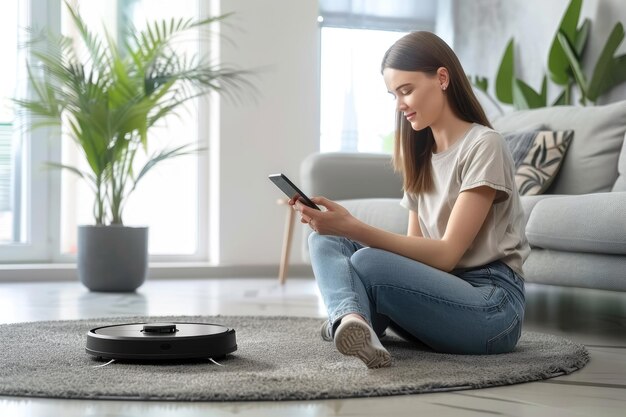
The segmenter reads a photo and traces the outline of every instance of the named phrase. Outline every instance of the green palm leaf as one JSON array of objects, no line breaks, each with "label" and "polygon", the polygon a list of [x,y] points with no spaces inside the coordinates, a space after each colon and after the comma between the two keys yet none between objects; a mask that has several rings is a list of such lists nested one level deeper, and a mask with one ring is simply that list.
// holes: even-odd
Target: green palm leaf
[{"label": "green palm leaf", "polygon": [[502,102],[508,104],[513,104],[514,62],[514,40],[512,37],[507,45],[498,70],[496,78],[496,97]]},{"label": "green palm leaf", "polygon": [[565,85],[570,81],[570,62],[563,48],[563,44],[558,38],[559,35],[565,36],[570,44],[574,44],[577,36],[577,26],[580,15],[582,4],[582,0],[572,0],[569,5],[564,15],[558,28],[551,46],[548,58],[548,70],[550,77],[556,84]]},{"label": "green palm leaf", "polygon": [[516,109],[530,109],[544,107],[547,105],[547,80],[545,76],[543,77],[541,92],[537,93],[533,88],[521,80],[515,79],[513,83],[513,103]]},{"label": "green palm leaf", "polygon": [[589,99],[595,102],[598,97],[613,87],[626,81],[626,53],[615,58],[614,54],[624,38],[624,27],[620,21],[614,27],[602,51],[594,69],[588,89],[588,95]]},{"label": "green palm leaf", "polygon": [[190,149],[190,147],[196,145],[190,144],[186,144],[181,146],[170,149],[163,150],[153,155],[146,163],[135,180],[133,188],[135,188],[138,182],[153,168],[160,162],[169,159],[176,157],[193,154],[200,151],[204,150],[206,148],[200,148]]},{"label": "green palm leaf", "polygon": [[557,38],[568,61],[572,72],[580,90],[582,95],[581,100],[582,104],[586,104],[586,99],[588,94],[587,81],[578,58],[575,53],[574,48],[571,44],[567,37],[563,33],[557,34]]},{"label": "green palm leaf", "polygon": [[590,19],[586,18],[581,26],[579,30],[577,30],[576,37],[574,43],[576,55],[580,58],[582,58],[589,36],[591,28],[591,23]]},{"label": "green palm leaf", "polygon": [[65,2],[70,14],[71,19],[73,23],[78,30],[78,32],[86,48],[90,55],[90,64],[98,68],[102,73],[106,73],[106,63],[108,59],[107,54],[107,50],[100,39],[89,30],[81,18],[77,11],[69,7],[69,3]]}]

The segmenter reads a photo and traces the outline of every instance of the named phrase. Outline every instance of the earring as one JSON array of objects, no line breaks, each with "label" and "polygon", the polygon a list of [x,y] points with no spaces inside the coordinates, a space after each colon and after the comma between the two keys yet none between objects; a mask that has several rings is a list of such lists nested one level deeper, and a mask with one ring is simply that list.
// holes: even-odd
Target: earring
[{"label": "earring", "polygon": [[447,87],[447,85],[443,85],[441,86],[442,90],[444,90],[445,91]]}]

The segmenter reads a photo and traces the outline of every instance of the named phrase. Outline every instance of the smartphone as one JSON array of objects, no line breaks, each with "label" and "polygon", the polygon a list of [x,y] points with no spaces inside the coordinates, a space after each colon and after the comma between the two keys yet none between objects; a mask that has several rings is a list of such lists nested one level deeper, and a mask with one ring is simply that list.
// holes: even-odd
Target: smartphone
[{"label": "smartphone", "polygon": [[314,203],[296,186],[283,174],[281,173],[279,174],[273,174],[268,177],[275,185],[279,188],[291,199],[299,195],[299,200],[304,204],[310,207],[319,210],[321,209]]}]

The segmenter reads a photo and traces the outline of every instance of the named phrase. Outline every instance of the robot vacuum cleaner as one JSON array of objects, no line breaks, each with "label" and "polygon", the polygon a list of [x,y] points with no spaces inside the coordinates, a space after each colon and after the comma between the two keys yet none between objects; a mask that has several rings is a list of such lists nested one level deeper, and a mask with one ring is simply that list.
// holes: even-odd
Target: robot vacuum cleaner
[{"label": "robot vacuum cleaner", "polygon": [[171,323],[135,323],[105,326],[92,329],[87,333],[86,352],[91,355],[105,359],[154,360],[205,359],[222,357],[237,350],[235,330],[217,324],[199,323],[185,323],[173,322]]}]

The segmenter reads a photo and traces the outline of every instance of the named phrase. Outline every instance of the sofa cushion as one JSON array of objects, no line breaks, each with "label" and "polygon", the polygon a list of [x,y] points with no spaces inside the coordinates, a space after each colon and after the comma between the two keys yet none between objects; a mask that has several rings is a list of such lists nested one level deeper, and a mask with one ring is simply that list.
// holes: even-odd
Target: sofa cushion
[{"label": "sofa cushion", "polygon": [[530,215],[526,228],[526,234],[531,246],[571,252],[583,252],[626,255],[626,192],[611,192],[572,196],[562,196],[543,199],[537,202]]},{"label": "sofa cushion", "polygon": [[515,180],[518,191],[522,195],[536,195],[544,193],[548,188],[555,178],[564,159],[565,154],[573,136],[573,131],[558,131],[538,130],[540,131],[521,132],[505,134],[504,138],[512,154],[516,169]]},{"label": "sofa cushion", "polygon": [[546,249],[534,248],[524,264],[524,277],[526,282],[538,283],[546,285],[552,285],[598,289],[617,291],[626,291],[626,280],[624,274],[626,270],[626,257],[613,255],[575,252],[568,252]]},{"label": "sofa cushion", "polygon": [[557,177],[546,192],[552,194],[580,194],[610,191],[618,177],[617,164],[626,131],[626,100],[607,105],[589,107],[559,106],[528,110],[515,111],[497,118],[493,122],[494,127],[504,134],[528,129],[528,126],[546,125],[552,130],[574,130],[574,136]]}]

